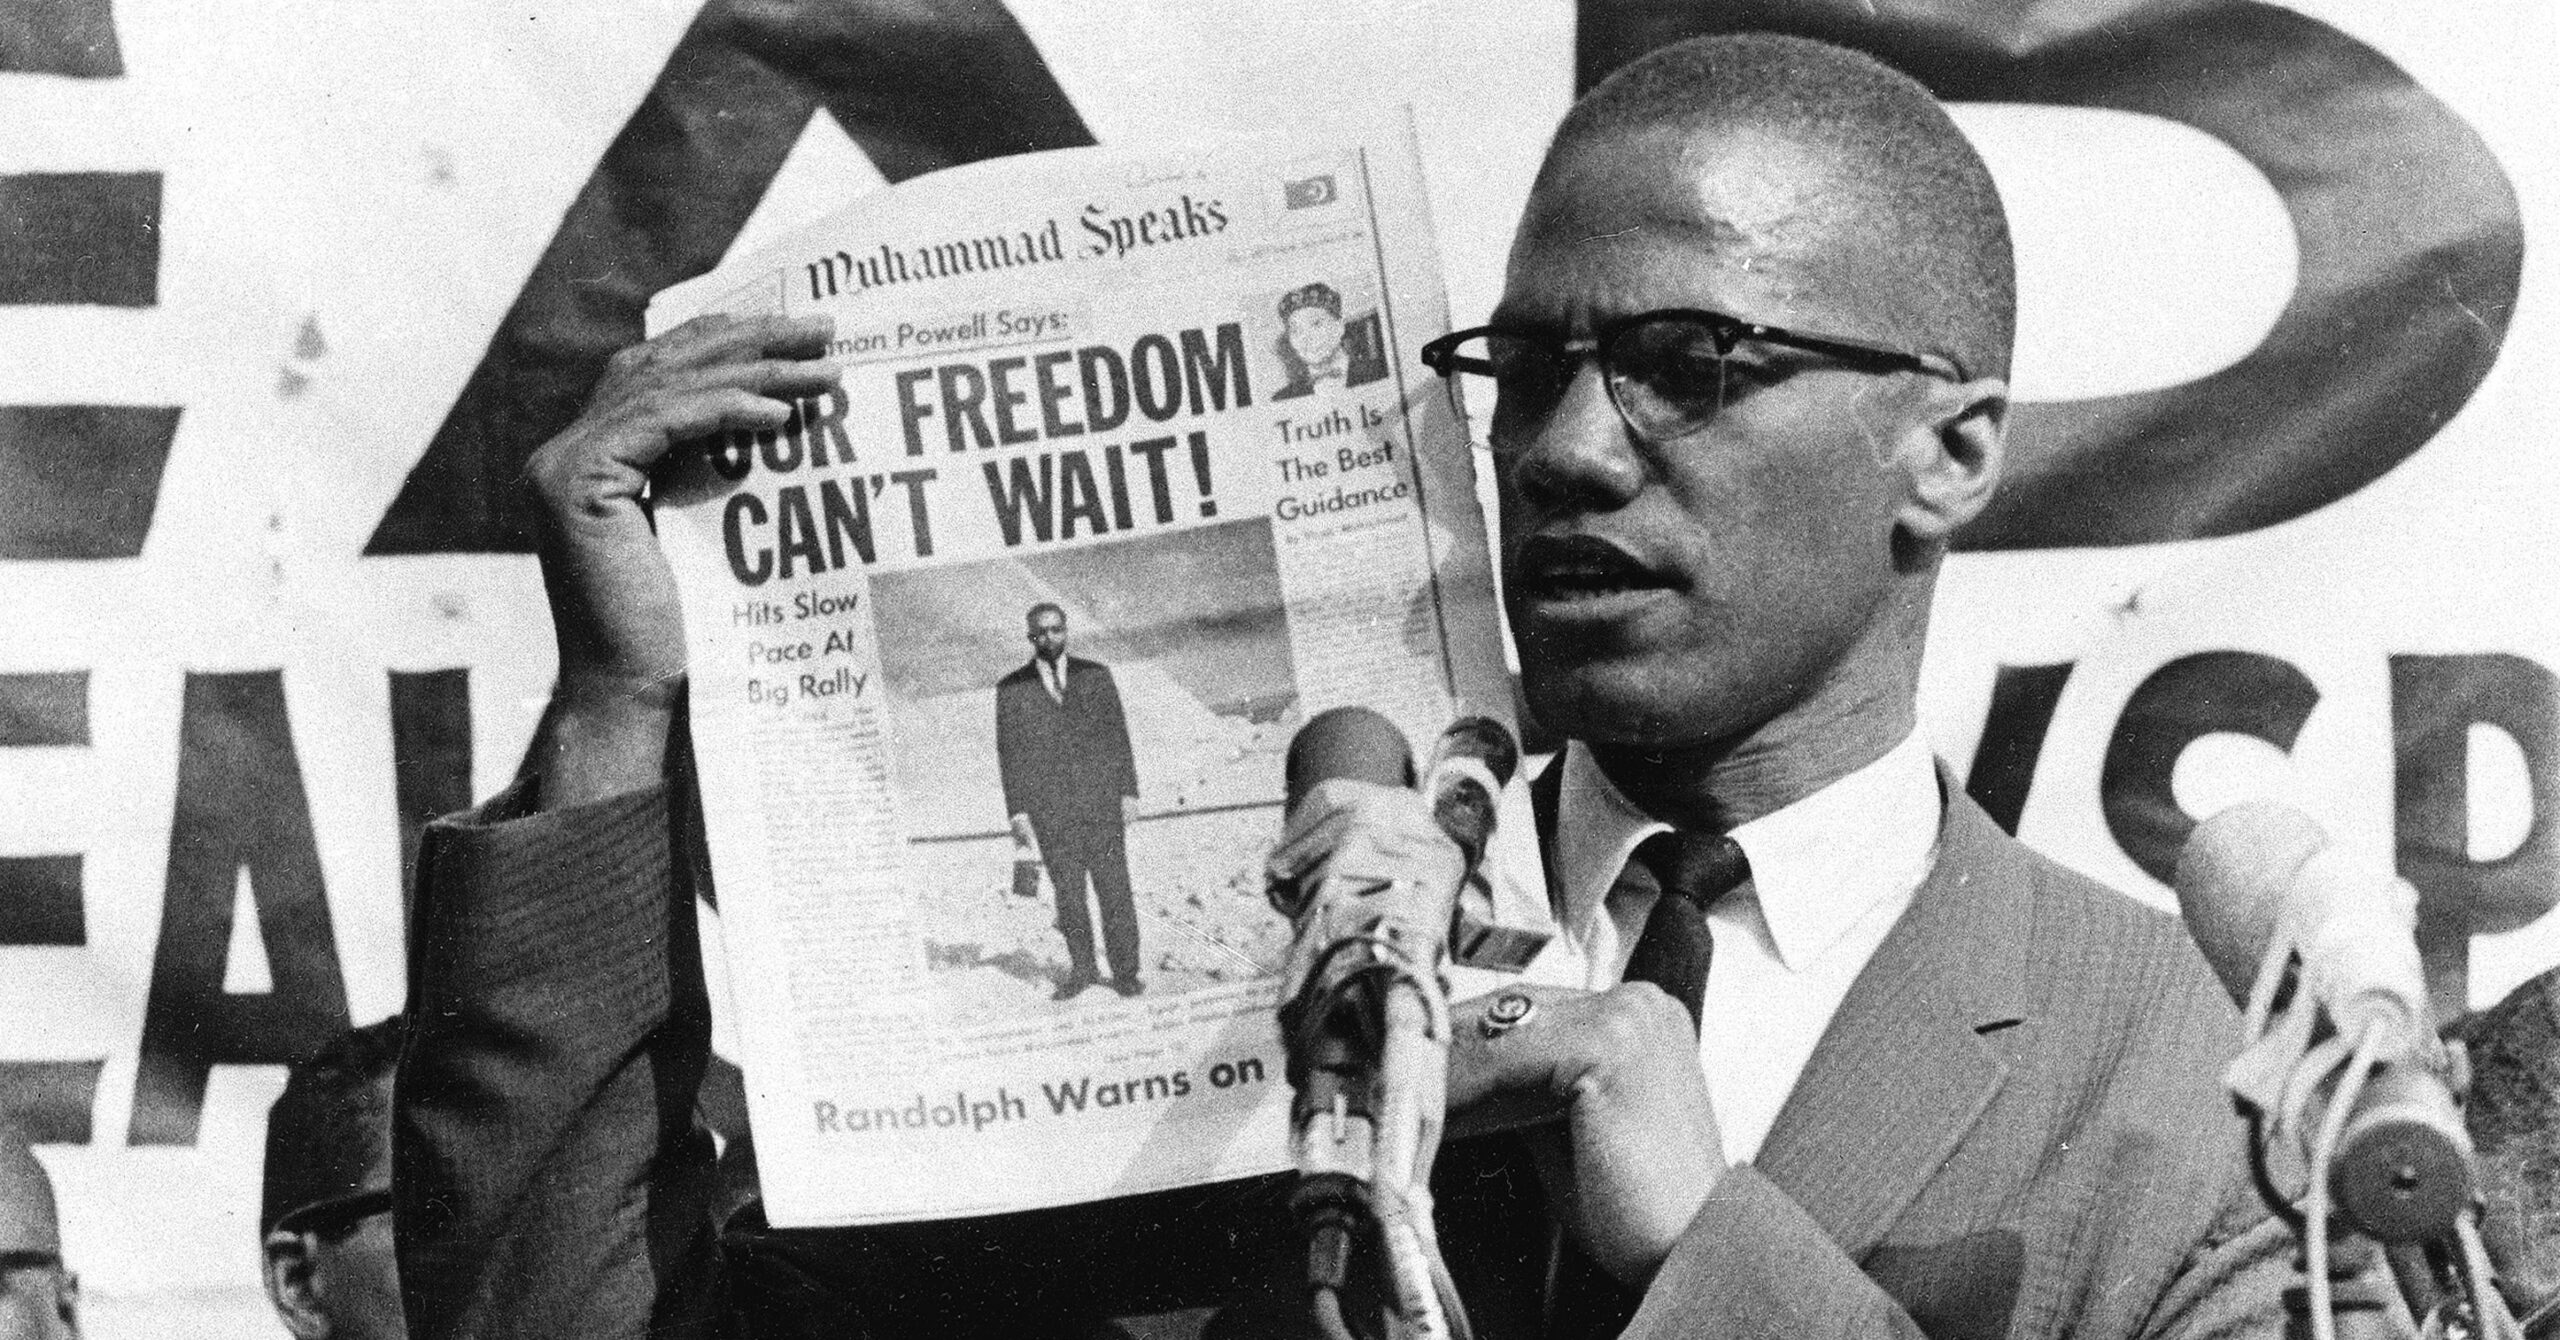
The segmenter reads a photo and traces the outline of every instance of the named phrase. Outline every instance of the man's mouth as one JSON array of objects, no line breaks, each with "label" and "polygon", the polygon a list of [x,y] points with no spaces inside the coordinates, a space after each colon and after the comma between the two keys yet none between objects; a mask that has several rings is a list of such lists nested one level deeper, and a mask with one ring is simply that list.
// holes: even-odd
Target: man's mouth
[{"label": "man's mouth", "polygon": [[1539,537],[1528,539],[1517,554],[1510,577],[1513,591],[1528,599],[1541,602],[1578,602],[1669,588],[1673,582],[1613,543],[1589,536]]}]

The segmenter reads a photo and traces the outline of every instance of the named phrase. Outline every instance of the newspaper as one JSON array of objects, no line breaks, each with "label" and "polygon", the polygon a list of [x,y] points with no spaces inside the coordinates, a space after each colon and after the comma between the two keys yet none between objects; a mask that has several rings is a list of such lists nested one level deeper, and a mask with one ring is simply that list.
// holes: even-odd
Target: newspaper
[{"label": "newspaper", "polygon": [[1281,823],[1283,752],[1302,720],[1339,703],[1374,706],[1426,744],[1457,714],[1510,715],[1487,549],[1462,422],[1450,390],[1413,356],[1448,320],[1409,119],[1353,135],[1147,152],[1076,149],[952,169],[881,191],[759,255],[661,294],[649,312],[656,331],[703,311],[832,313],[843,384],[775,433],[736,435],[675,463],[660,484],[659,530],[682,592],[691,645],[691,718],[766,1209],[784,1227],[879,1222],[1027,1209],[1265,1172],[1284,1167],[1288,1092],[1272,1010],[1290,928],[1265,902],[1261,866]]}]

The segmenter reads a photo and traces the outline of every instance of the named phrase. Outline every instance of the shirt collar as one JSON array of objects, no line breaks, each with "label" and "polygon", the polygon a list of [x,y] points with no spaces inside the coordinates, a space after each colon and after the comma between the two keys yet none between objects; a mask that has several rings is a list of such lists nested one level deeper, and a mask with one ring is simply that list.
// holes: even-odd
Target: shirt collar
[{"label": "shirt collar", "polygon": [[[1874,761],[1789,805],[1736,827],[1731,834],[1751,861],[1751,886],[1778,956],[1790,970],[1801,970],[1828,949],[1882,900],[1908,896],[1927,873],[1939,826],[1941,803],[1932,755],[1916,731]],[[1579,929],[1600,913],[1629,858],[1643,839],[1670,828],[1639,809],[1610,782],[1585,747],[1573,743],[1562,760],[1556,859],[1564,926]]]}]

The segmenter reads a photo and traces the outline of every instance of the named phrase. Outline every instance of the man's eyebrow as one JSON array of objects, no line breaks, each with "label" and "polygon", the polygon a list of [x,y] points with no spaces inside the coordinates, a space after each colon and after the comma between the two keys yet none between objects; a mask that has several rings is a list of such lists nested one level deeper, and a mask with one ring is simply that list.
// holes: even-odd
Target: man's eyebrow
[{"label": "man's eyebrow", "polygon": [[1546,332],[1560,332],[1570,329],[1569,321],[1525,314],[1513,307],[1498,305],[1486,319],[1487,324],[1512,330]]}]

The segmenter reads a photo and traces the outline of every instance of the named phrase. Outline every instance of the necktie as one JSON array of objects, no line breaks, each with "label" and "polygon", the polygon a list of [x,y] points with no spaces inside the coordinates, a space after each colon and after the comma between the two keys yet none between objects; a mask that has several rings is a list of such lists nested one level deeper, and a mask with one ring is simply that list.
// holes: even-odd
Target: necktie
[{"label": "necktie", "polygon": [[1682,1002],[1695,1024],[1700,1018],[1713,945],[1706,912],[1715,901],[1750,877],[1748,860],[1738,843],[1728,835],[1666,831],[1647,838],[1637,849],[1629,865],[1650,874],[1660,892],[1628,962],[1623,980],[1652,982]]}]

